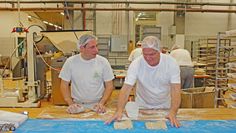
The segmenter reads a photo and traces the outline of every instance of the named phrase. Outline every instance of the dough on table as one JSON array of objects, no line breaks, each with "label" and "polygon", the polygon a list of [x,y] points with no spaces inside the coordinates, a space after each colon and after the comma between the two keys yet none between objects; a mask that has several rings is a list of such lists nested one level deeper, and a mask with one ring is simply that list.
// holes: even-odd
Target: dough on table
[{"label": "dough on table", "polygon": [[153,121],[151,122],[146,122],[145,125],[147,129],[167,129],[166,122],[164,121]]},{"label": "dough on table", "polygon": [[133,127],[132,121],[130,120],[124,120],[120,121],[114,122],[114,129],[132,129]]}]

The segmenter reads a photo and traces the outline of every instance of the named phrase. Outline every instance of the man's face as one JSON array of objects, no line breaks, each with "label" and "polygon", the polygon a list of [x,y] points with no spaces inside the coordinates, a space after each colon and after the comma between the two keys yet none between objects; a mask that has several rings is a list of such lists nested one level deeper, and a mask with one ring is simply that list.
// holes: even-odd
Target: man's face
[{"label": "man's face", "polygon": [[95,58],[98,53],[97,42],[96,40],[90,40],[86,45],[81,47],[80,50],[84,58],[88,60]]},{"label": "man's face", "polygon": [[144,58],[146,61],[150,66],[155,66],[159,63],[160,57],[160,52],[158,52],[158,51],[151,48],[144,48],[142,49]]}]

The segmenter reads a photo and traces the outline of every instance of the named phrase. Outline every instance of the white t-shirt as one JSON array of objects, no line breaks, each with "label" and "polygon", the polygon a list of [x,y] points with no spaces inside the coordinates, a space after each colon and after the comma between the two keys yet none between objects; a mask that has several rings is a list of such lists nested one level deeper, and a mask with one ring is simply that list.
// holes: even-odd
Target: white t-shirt
[{"label": "white t-shirt", "polygon": [[108,60],[101,56],[97,55],[96,58],[89,60],[85,60],[80,56],[82,55],[78,54],[67,59],[64,65],[63,66],[61,71],[59,75],[60,78],[66,81],[71,81],[71,87],[72,87],[71,91],[71,95],[74,101],[80,102],[83,103],[88,103],[97,102],[102,98],[104,90],[105,90],[104,86],[104,82],[107,81],[111,81],[114,77],[112,69],[108,61]]},{"label": "white t-shirt", "polygon": [[191,58],[191,56],[189,52],[185,49],[176,49],[172,51],[171,51],[170,55],[176,60],[179,66],[188,66],[192,67],[193,65]]},{"label": "white t-shirt", "polygon": [[142,48],[137,48],[133,50],[130,55],[128,59],[129,61],[133,61],[138,57],[141,55],[142,55]]},{"label": "white t-shirt", "polygon": [[125,79],[125,83],[130,85],[134,85],[137,79],[136,98],[137,99],[135,99],[138,104],[140,108],[145,108],[149,109],[156,108],[170,108],[171,100],[170,92],[171,84],[172,83],[180,83],[180,70],[178,65],[174,59],[168,55],[162,54],[160,54],[160,61],[158,65],[153,67],[148,64],[145,60],[143,56],[141,56],[131,63],[128,70],[127,75]]}]

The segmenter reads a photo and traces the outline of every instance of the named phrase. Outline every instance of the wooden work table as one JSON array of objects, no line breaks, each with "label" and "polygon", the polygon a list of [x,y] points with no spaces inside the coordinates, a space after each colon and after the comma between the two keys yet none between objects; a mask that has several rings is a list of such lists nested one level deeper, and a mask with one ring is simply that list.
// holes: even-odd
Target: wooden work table
[{"label": "wooden work table", "polygon": [[[114,104],[109,104],[106,114],[98,114],[89,110],[83,113],[77,114],[68,114],[66,111],[67,106],[56,106],[52,105],[46,106],[44,105],[48,103],[42,103],[42,108],[0,108],[1,110],[5,110],[14,112],[18,112],[29,111],[29,118],[38,118],[36,119],[29,119],[25,122],[20,127],[16,129],[16,132],[32,133],[41,132],[47,133],[56,132],[68,132],[72,133],[83,132],[94,132],[123,133],[127,133],[134,132],[132,133],[155,132],[160,132],[157,130],[150,130],[145,127],[145,123],[150,121],[157,120],[165,121],[165,116],[168,112],[168,110],[140,110],[139,112],[138,121],[132,121],[133,125],[133,129],[120,130],[116,130],[113,123],[109,125],[104,125],[104,121],[110,118],[113,114],[115,109]],[[180,133],[193,132],[229,132],[227,133],[235,132],[236,120],[236,109],[222,108],[216,108],[208,109],[180,109],[177,116],[181,123],[181,127],[177,128],[171,127],[169,121],[166,121],[167,129],[163,132],[171,133],[176,132]],[[159,130],[162,132],[164,130]]]},{"label": "wooden work table", "polygon": [[[55,106],[47,102],[42,102],[42,106],[39,108],[0,108],[0,110],[4,110],[14,112],[21,113],[24,111],[28,111],[29,113],[29,117],[32,118],[54,119],[70,118],[85,119],[92,119],[105,120],[107,119],[114,113],[116,101],[112,101],[106,106],[108,106],[107,111],[105,114],[98,114],[94,112],[87,110],[86,112],[79,114],[68,114],[66,111],[67,106]],[[236,120],[236,109],[224,108],[203,108],[199,109],[183,108],[178,110],[178,114],[177,116],[179,120]],[[140,120],[164,119],[165,116],[168,112],[168,110],[140,110],[139,117]]]}]

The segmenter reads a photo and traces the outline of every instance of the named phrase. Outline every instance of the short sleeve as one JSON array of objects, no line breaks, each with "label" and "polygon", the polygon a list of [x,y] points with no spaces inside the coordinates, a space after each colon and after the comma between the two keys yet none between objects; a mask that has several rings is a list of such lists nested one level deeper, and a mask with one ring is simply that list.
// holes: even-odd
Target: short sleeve
[{"label": "short sleeve", "polygon": [[180,83],[180,70],[179,66],[173,57],[170,57],[170,61],[169,65],[170,69],[169,68],[170,72],[169,70],[170,74],[170,82],[173,83]]},{"label": "short sleeve", "polygon": [[128,69],[127,74],[125,78],[125,82],[123,83],[128,84],[133,86],[135,83],[137,79],[139,65],[140,59],[136,59],[138,60],[134,60],[130,65]]},{"label": "short sleeve", "polygon": [[71,72],[72,74],[71,69],[72,71],[71,66],[71,60],[68,58],[64,64],[60,72],[59,77],[60,78],[63,80],[68,81],[68,83],[71,79]]},{"label": "short sleeve", "polygon": [[104,81],[110,81],[114,79],[114,76],[113,71],[110,64],[107,60],[103,61],[106,62],[104,64],[103,73],[104,71],[103,76]]},{"label": "short sleeve", "polygon": [[134,51],[132,51],[128,59],[129,61],[133,61],[133,57]]}]

